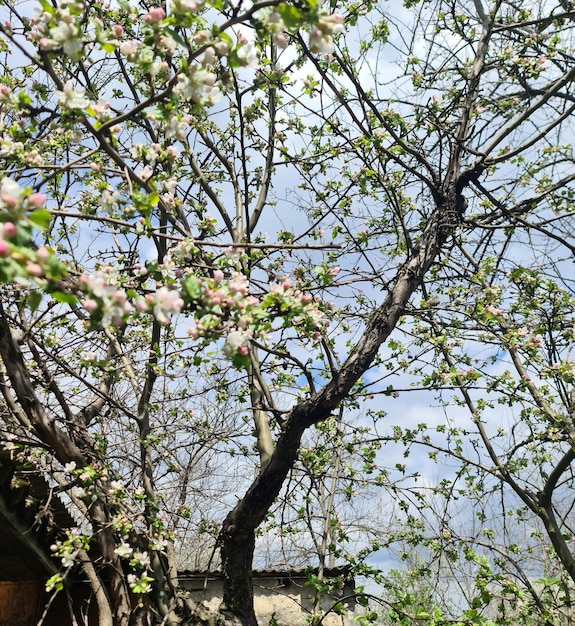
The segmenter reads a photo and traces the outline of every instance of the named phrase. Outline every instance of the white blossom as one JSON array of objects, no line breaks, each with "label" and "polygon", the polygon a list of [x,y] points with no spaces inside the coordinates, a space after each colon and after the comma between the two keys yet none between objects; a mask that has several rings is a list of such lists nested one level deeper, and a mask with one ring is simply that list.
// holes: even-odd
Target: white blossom
[{"label": "white blossom", "polygon": [[76,60],[79,58],[83,48],[83,44],[77,28],[73,21],[72,22],[61,19],[58,26],[51,28],[49,32],[50,36],[50,40],[61,46],[66,56]]},{"label": "white blossom", "polygon": [[81,86],[74,88],[73,82],[70,80],[65,83],[62,91],[56,90],[55,94],[58,99],[59,104],[70,110],[80,109],[84,109],[90,105],[90,100],[85,97],[85,88]]},{"label": "white blossom", "polygon": [[24,193],[17,182],[10,178],[7,177],[2,179],[0,186],[0,207],[8,207],[13,208],[22,201]]},{"label": "white blossom", "polygon": [[154,315],[159,322],[164,324],[169,322],[168,314],[173,313],[179,313],[184,306],[184,302],[178,291],[169,289],[165,287],[161,287],[155,294],[155,300],[153,310]]},{"label": "white blossom", "polygon": [[124,558],[131,556],[133,552],[133,548],[128,544],[124,542],[117,546],[114,551],[119,557]]},{"label": "white blossom", "polygon": [[240,330],[235,330],[228,333],[225,344],[223,350],[226,355],[230,356],[238,352],[238,348],[242,348],[247,346],[250,337],[247,332]]}]

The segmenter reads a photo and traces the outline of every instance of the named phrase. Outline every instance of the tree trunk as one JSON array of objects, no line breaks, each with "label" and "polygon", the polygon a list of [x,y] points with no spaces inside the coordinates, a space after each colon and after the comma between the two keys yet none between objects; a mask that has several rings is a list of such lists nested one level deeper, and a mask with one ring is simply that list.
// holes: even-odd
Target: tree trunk
[{"label": "tree trunk", "polygon": [[255,535],[254,530],[248,529],[243,531],[229,522],[231,515],[226,520],[223,531],[221,553],[224,576],[224,589],[223,600],[220,611],[223,615],[230,614],[233,619],[227,623],[245,626],[257,626],[253,605],[253,591],[252,578],[253,556],[255,544]]}]

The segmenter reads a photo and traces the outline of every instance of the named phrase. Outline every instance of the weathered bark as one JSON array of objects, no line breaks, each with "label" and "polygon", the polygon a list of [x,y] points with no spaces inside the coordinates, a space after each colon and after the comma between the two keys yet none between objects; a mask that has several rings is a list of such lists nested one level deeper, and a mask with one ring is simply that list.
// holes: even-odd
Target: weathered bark
[{"label": "weathered bark", "polygon": [[247,527],[244,532],[229,525],[221,536],[222,544],[221,553],[223,569],[226,577],[224,588],[223,601],[220,610],[224,617],[228,612],[239,621],[231,620],[244,626],[257,626],[253,605],[253,589],[252,578],[253,556],[255,541],[254,529]]}]

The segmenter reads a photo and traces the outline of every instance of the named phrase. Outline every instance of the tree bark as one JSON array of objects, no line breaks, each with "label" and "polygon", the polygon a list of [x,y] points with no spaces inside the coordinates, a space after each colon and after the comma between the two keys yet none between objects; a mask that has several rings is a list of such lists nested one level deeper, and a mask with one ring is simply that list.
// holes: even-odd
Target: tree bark
[{"label": "tree bark", "polygon": [[225,573],[223,601],[219,611],[225,615],[230,613],[233,618],[230,622],[248,626],[258,626],[253,606],[253,588],[252,579],[253,557],[255,542],[255,536],[254,529],[249,527],[236,529],[233,525],[228,525],[222,537],[221,555],[222,559],[222,567]]}]

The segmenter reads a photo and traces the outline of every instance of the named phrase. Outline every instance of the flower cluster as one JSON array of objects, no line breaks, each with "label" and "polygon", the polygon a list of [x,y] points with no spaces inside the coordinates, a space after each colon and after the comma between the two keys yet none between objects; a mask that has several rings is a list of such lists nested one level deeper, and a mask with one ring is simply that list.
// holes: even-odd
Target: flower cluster
[{"label": "flower cluster", "polygon": [[318,19],[318,23],[317,27],[311,30],[309,44],[310,49],[313,53],[330,54],[334,52],[335,48],[333,35],[345,32],[343,21],[343,17],[339,13],[329,14],[326,11],[321,11]]},{"label": "flower cluster", "polygon": [[238,366],[245,365],[248,354],[248,346],[251,338],[256,335],[265,341],[275,319],[280,319],[284,326],[295,326],[316,337],[320,335],[325,323],[324,316],[310,295],[300,291],[286,278],[282,282],[272,285],[269,292],[260,298],[250,295],[248,278],[240,272],[234,271],[227,278],[221,270],[216,270],[212,277],[199,277],[191,273],[182,279],[183,297],[195,312],[195,326],[188,328],[188,335],[193,338],[221,336],[225,338],[224,353],[232,358],[233,363]]},{"label": "flower cluster", "polygon": [[50,548],[53,554],[61,559],[62,565],[65,568],[69,568],[73,566],[80,550],[87,549],[89,540],[87,536],[81,534],[79,529],[73,529],[68,531],[66,539],[56,541]]},{"label": "flower cluster", "polygon": [[181,98],[195,103],[210,106],[216,103],[220,97],[219,89],[216,84],[216,75],[207,69],[197,65],[191,65],[187,74],[178,74],[178,82],[174,90]]},{"label": "flower cluster", "polygon": [[11,178],[4,178],[0,183],[0,282],[9,282],[17,280],[24,284],[31,278],[39,280],[47,278],[59,279],[64,273],[64,267],[49,249],[44,246],[36,247],[33,242],[33,228],[48,228],[50,221],[50,213],[44,206],[47,198],[41,193],[34,193],[30,190],[22,187]]},{"label": "flower cluster", "polygon": [[153,293],[148,294],[144,297],[132,295],[131,297],[127,290],[119,286],[120,278],[116,268],[112,266],[104,266],[92,274],[81,276],[80,281],[82,290],[87,297],[82,302],[83,309],[90,314],[91,321],[105,326],[114,325],[120,325],[135,308],[139,313],[151,312],[162,325],[168,323],[170,314],[181,312],[184,302],[178,291],[164,287],[160,287]]},{"label": "flower cluster", "polygon": [[44,206],[47,198],[42,194],[29,192],[25,189],[21,188],[17,182],[9,178],[4,178],[0,184],[0,209],[4,209],[11,215],[15,217],[20,217],[25,210],[31,208],[38,208]]},{"label": "flower cluster", "polygon": [[[295,326],[316,337],[324,326],[323,315],[310,295],[298,290],[288,278],[270,287],[270,292],[258,298],[249,293],[249,277],[234,269],[242,252],[234,247],[218,261],[221,267],[214,270],[211,276],[196,275],[189,267],[199,252],[192,240],[185,240],[172,249],[164,264],[157,269],[153,277],[147,275],[147,268],[142,267],[136,273],[136,281],[156,279],[155,290],[142,295],[122,277],[116,266],[101,266],[94,273],[81,275],[76,288],[83,294],[81,305],[89,315],[91,325],[122,325],[132,313],[151,313],[162,324],[169,323],[171,315],[187,310],[193,313],[195,324],[187,330],[191,339],[204,338],[208,341],[224,338],[224,351],[238,367],[247,363],[249,341],[256,335],[265,340],[277,318],[286,326]],[[1,280],[8,282],[19,276],[22,280],[60,278],[64,273],[64,267],[52,252],[42,247],[36,249],[32,242],[32,221],[43,222],[44,227],[49,226],[50,214],[44,207],[45,197],[22,188],[12,179],[5,178],[0,185],[0,259]],[[102,194],[108,212],[116,207],[117,198],[111,192]],[[85,362],[95,361],[98,355],[85,353]],[[61,301],[68,302],[66,294],[61,294]],[[332,268],[331,275],[337,274],[337,268]],[[53,269],[57,266],[61,268],[58,273]],[[33,209],[28,218],[27,212]]]},{"label": "flower cluster", "polygon": [[114,325],[120,325],[124,319],[133,309],[132,305],[125,290],[118,288],[118,280],[117,269],[111,266],[104,266],[94,273],[89,275],[82,275],[80,279],[81,287],[86,297],[82,302],[82,306],[90,315],[92,321],[97,321],[104,326]]},{"label": "flower cluster", "polygon": [[140,594],[145,594],[151,592],[151,584],[154,579],[148,575],[148,570],[150,566],[150,558],[147,551],[139,552],[135,552],[128,542],[124,541],[116,547],[114,552],[121,558],[125,559],[129,559],[129,565],[136,571],[140,570],[139,574],[133,573],[128,574],[127,579],[133,593]]},{"label": "flower cluster", "polygon": [[[294,326],[317,338],[326,324],[325,317],[309,294],[302,292],[287,278],[271,286],[269,292],[258,298],[250,293],[249,280],[245,274],[233,269],[239,252],[236,248],[219,260],[221,268],[214,269],[211,276],[198,275],[190,268],[199,252],[192,240],[185,240],[173,248],[166,257],[164,264],[152,270],[142,266],[134,269],[136,278],[157,281],[155,290],[143,296],[137,294],[134,289],[126,289],[120,286],[120,276],[114,267],[102,267],[92,274],[81,276],[82,289],[86,297],[82,303],[92,322],[103,325],[120,324],[134,311],[138,313],[151,313],[161,324],[168,324],[172,315],[187,311],[193,314],[194,324],[188,327],[187,334],[193,340],[201,339],[208,342],[223,338],[223,351],[238,367],[246,364],[249,343],[254,336],[266,340],[275,320],[280,320],[284,326]],[[337,272],[337,268],[332,268],[332,274]]]},{"label": "flower cluster", "polygon": [[[325,10],[320,10],[316,24],[312,26],[309,35],[309,48],[313,54],[331,54],[335,51],[334,35],[344,32],[343,16],[338,13],[329,13]],[[278,47],[283,49],[288,46],[287,32],[299,26],[299,22],[303,19],[303,15],[299,15],[299,20],[294,18],[293,7],[287,8],[281,5],[276,9],[260,12],[260,18],[265,22],[267,32],[271,34],[273,41]]]},{"label": "flower cluster", "polygon": [[55,9],[47,10],[48,4],[43,4],[43,10],[31,21],[34,27],[29,34],[30,39],[37,42],[41,50],[46,52],[62,50],[66,56],[74,60],[81,58],[83,50],[83,44],[77,16],[83,10],[83,5],[72,0],[59,0]]},{"label": "flower cluster", "polygon": [[55,96],[57,97],[59,105],[71,111],[76,110],[83,110],[90,105],[90,100],[84,96],[86,92],[85,87],[79,86],[75,87],[73,82],[69,79],[63,86],[62,90],[55,90]]}]

